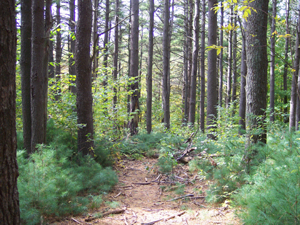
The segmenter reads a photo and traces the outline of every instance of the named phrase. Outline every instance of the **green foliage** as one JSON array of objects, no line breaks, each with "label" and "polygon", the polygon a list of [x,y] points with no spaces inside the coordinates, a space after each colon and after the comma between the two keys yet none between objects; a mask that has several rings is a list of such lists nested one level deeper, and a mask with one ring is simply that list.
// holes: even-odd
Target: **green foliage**
[{"label": "green foliage", "polygon": [[[20,202],[21,216],[23,222],[27,224],[38,224],[41,218],[47,216],[53,216],[60,217],[64,215],[81,213],[86,210],[89,205],[90,201],[89,197],[82,197],[79,193],[101,193],[110,190],[112,186],[117,183],[117,178],[115,173],[109,168],[103,168],[91,158],[82,158],[81,162],[70,161],[72,155],[72,151],[65,151],[65,148],[54,148],[51,146],[46,146],[40,145],[36,153],[31,154],[29,158],[25,158],[26,155],[25,151],[18,151],[19,176],[18,185]],[[92,200],[93,207],[100,204],[100,199],[94,197]]]},{"label": "green foliage", "polygon": [[299,187],[300,185],[300,164],[299,139],[300,133],[292,134],[281,129],[276,131],[273,129],[272,133],[269,134],[268,144],[269,148],[266,152],[266,160],[257,167],[253,173],[246,177],[246,180],[248,184],[243,186],[235,197],[236,202],[243,208],[239,211],[239,215],[246,224],[298,224],[300,221],[299,201],[300,191]]}]

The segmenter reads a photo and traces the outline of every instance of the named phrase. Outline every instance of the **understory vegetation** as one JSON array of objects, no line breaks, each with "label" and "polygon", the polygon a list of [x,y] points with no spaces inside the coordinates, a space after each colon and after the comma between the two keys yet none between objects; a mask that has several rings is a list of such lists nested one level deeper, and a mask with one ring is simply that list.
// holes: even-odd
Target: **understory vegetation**
[{"label": "understory vegetation", "polygon": [[[220,115],[224,116],[219,119],[218,128],[216,132],[217,140],[210,140],[195,127],[175,127],[170,131],[161,130],[147,134],[145,130],[141,129],[138,135],[131,137],[124,132],[123,137],[110,136],[95,138],[94,158],[79,156],[76,150],[76,131],[72,132],[72,124],[68,127],[62,125],[59,121],[63,119],[52,118],[48,120],[47,145],[40,145],[37,151],[28,157],[22,147],[22,134],[18,131],[18,159],[20,175],[18,183],[22,221],[26,224],[39,224],[42,219],[53,218],[59,218],[66,215],[75,215],[100,206],[102,202],[102,195],[109,191],[118,181],[117,176],[111,167],[115,163],[125,157],[133,159],[141,159],[145,157],[159,156],[157,165],[161,173],[172,174],[173,169],[178,163],[176,159],[190,146],[196,149],[191,153],[192,159],[189,163],[191,170],[196,170],[201,178],[209,181],[210,185],[206,198],[207,202],[222,202],[226,200],[231,202],[231,206],[236,208],[237,215],[247,224],[298,224],[300,219],[299,203],[300,187],[300,153],[299,149],[300,139],[300,133],[297,131],[293,133],[289,132],[287,126],[279,121],[271,123],[265,121],[268,131],[268,140],[266,145],[255,145],[245,149],[248,132],[243,135],[238,135],[237,117],[232,114],[234,110],[227,110],[220,108]],[[245,156],[250,151],[255,151],[259,153],[251,161],[246,163]],[[189,137],[191,142],[185,143]],[[190,136],[193,131],[194,135]]]}]

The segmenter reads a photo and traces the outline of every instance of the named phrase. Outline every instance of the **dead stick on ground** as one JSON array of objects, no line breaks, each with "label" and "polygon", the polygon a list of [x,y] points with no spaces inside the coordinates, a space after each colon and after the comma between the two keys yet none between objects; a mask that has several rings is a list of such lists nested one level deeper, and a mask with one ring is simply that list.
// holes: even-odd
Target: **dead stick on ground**
[{"label": "dead stick on ground", "polygon": [[175,198],[174,198],[170,200],[167,201],[172,201],[184,198],[188,198],[193,197],[195,196],[193,194],[189,194],[187,195],[182,196]]},{"label": "dead stick on ground", "polygon": [[164,219],[163,218],[161,219],[146,223],[141,223],[141,225],[152,225],[163,220],[166,221],[171,219],[177,216],[180,216],[184,214],[185,212],[186,211],[179,213],[175,215],[168,217]]},{"label": "dead stick on ground", "polygon": [[142,182],[140,183],[133,183],[131,184],[140,185],[148,185],[152,183],[150,182]]},{"label": "dead stick on ground", "polygon": [[82,223],[73,218],[70,219],[79,224],[83,224]]},{"label": "dead stick on ground", "polygon": [[[114,214],[118,214],[122,213],[127,209],[125,208],[121,209],[119,209],[110,211],[103,213],[102,212],[102,217],[109,216],[107,215]],[[99,218],[94,217],[90,217],[84,220],[87,222],[89,222],[93,220],[97,219]]]}]

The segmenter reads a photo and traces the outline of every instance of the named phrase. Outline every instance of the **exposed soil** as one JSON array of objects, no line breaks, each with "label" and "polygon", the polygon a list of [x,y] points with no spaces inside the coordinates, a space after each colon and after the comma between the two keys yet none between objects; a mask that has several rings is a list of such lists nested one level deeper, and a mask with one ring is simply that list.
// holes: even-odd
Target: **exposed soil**
[{"label": "exposed soil", "polygon": [[[176,224],[180,225],[185,224],[192,225],[201,224],[232,224],[237,225],[241,224],[235,216],[234,211],[230,206],[225,204],[219,205],[205,203],[205,192],[208,187],[208,181],[201,180],[196,173],[191,173],[186,165],[178,165],[172,176],[161,175],[156,165],[157,159],[145,159],[132,161],[128,160],[122,160],[116,168],[119,178],[119,182],[112,192],[104,196],[103,205],[99,208],[89,212],[86,216],[70,217],[63,221],[54,223],[55,225],[78,224],[125,225],[137,224],[148,225]],[[98,217],[104,215],[101,219]]]}]

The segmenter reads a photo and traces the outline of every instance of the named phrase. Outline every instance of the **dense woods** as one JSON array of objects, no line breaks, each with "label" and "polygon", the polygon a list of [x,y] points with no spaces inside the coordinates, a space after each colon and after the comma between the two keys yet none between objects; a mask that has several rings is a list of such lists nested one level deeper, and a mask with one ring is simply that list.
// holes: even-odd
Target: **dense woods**
[{"label": "dense woods", "polygon": [[[206,200],[220,202],[228,198],[240,205],[239,217],[247,224],[270,224],[276,220],[288,224],[299,224],[300,215],[296,208],[299,204],[299,143],[300,97],[298,91],[300,87],[299,70],[300,48],[300,1],[292,0],[277,1],[259,0],[192,0],[177,1],[171,0],[108,0],[104,1],[94,0],[19,0],[0,0],[0,200],[0,224],[41,223],[41,218],[80,213],[84,210],[84,201],[78,193],[102,193],[111,189],[118,181],[111,166],[123,157],[149,156],[158,152],[160,160],[164,159],[174,168],[180,161],[178,155],[191,154],[194,159],[188,163],[203,176],[214,181]],[[269,193],[260,195],[267,201],[263,204],[256,203],[259,191],[266,193],[269,187],[275,187]],[[277,201],[271,206],[276,195],[287,203],[280,208]],[[51,207],[44,205],[47,198],[56,200]],[[282,184],[280,179],[290,185],[281,192]],[[195,156],[207,154],[203,163]],[[269,179],[265,187],[260,183],[260,179]],[[253,216],[260,212],[265,212],[267,216]],[[19,172],[18,187],[20,194],[20,207],[17,180]],[[42,204],[37,198],[45,198]],[[64,193],[57,192],[60,186]],[[73,202],[67,207],[64,202]],[[212,160],[211,154],[218,155]],[[30,187],[37,188],[30,192]],[[39,187],[43,183],[45,189]]]}]

